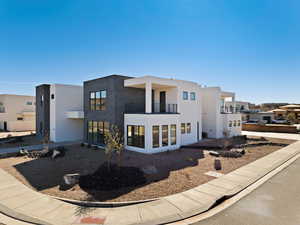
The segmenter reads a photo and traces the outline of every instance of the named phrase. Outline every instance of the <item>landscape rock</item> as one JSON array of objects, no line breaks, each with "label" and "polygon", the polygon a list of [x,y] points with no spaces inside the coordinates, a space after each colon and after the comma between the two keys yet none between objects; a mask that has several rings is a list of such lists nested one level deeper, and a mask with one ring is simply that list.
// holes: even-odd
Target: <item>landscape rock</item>
[{"label": "landscape rock", "polygon": [[61,152],[55,149],[55,151],[54,149],[51,157],[53,158],[51,159],[54,159],[60,155],[61,153]]},{"label": "landscape rock", "polygon": [[76,173],[74,174],[67,174],[64,176],[64,180],[65,184],[72,186],[78,184],[80,176],[80,174]]},{"label": "landscape rock", "polygon": [[220,153],[215,151],[209,151],[209,154],[213,156],[218,157],[220,156]]}]

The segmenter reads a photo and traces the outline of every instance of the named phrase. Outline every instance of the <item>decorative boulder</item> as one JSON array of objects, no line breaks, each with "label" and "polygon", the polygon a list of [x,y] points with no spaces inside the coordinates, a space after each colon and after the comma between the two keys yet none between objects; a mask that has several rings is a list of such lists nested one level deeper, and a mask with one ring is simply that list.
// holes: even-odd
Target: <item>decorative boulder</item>
[{"label": "decorative boulder", "polygon": [[209,151],[209,154],[213,156],[218,157],[220,156],[220,153],[215,151]]},{"label": "decorative boulder", "polygon": [[79,182],[80,174],[76,173],[77,174],[67,174],[64,176],[64,180],[65,184],[72,186],[77,184]]},{"label": "decorative boulder", "polygon": [[61,152],[55,149],[55,151],[54,149],[51,157],[53,158],[51,159],[54,159],[60,155],[61,153]]},{"label": "decorative boulder", "polygon": [[215,170],[221,170],[222,169],[221,162],[219,159],[215,159],[214,164]]}]

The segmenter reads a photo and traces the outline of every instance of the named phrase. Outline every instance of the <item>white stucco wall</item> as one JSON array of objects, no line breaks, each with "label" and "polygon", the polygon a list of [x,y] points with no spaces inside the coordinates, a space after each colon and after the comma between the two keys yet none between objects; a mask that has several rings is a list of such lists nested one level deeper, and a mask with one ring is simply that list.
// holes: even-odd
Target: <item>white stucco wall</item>
[{"label": "white stucco wall", "polygon": [[203,132],[206,132],[209,138],[220,138],[224,137],[224,131],[230,130],[230,136],[234,136],[241,135],[241,127],[234,127],[228,128],[228,120],[236,121],[241,120],[241,114],[237,113],[222,114],[221,112],[222,94],[222,90],[218,87],[205,87],[201,89],[202,103],[202,112]]},{"label": "white stucco wall", "polygon": [[[83,86],[68,85],[54,84],[50,86],[50,140],[55,142],[70,141],[82,140],[84,131],[83,124],[83,119],[70,119],[67,112],[72,111],[83,111]],[[54,95],[54,99],[51,99],[52,94]]]},{"label": "white stucco wall", "polygon": [[[201,111],[202,103],[201,105],[200,87],[197,83],[171,79],[165,79],[149,76],[142,78],[131,79],[124,81],[125,85],[136,85],[137,88],[150,81],[154,93],[154,102],[158,104],[161,90],[166,92],[166,104],[177,104],[178,114],[125,114],[125,140],[126,138],[127,130],[127,125],[145,125],[145,142],[146,150],[128,146],[127,149],[141,152],[152,153],[175,149],[181,146],[195,143],[202,139],[202,126]],[[160,125],[160,137],[161,135],[161,125],[169,125],[169,130],[171,124],[176,124],[177,132],[177,146],[169,146],[152,149],[152,125]],[[181,134],[181,123],[191,123],[191,133]],[[187,91],[189,95],[188,100],[183,100],[183,91]],[[190,92],[194,92],[196,96],[196,100],[190,100]],[[146,101],[150,99],[150,98],[146,96]],[[199,133],[197,132],[199,127]]]},{"label": "white stucco wall", "polygon": [[[29,131],[35,130],[35,97],[33,96],[13,95],[3,94],[5,95],[0,95],[0,101],[5,109],[5,113],[0,113],[0,129],[4,129],[4,122],[8,123],[7,124],[7,129],[10,131],[22,131],[31,130]],[[24,120],[17,120],[17,118],[21,118]],[[27,104],[28,102],[32,103],[31,105]]]}]

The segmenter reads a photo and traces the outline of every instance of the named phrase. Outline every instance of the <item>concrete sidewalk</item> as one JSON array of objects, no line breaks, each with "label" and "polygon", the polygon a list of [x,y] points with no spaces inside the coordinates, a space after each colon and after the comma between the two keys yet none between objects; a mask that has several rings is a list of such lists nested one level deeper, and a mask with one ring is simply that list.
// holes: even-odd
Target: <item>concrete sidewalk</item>
[{"label": "concrete sidewalk", "polygon": [[299,140],[300,142],[300,134],[281,133],[262,132],[243,131],[242,130],[242,135],[253,136],[266,137],[273,138],[284,139],[295,140]]},{"label": "concrete sidewalk", "polygon": [[71,224],[76,225],[83,224],[84,221],[91,221],[85,224],[123,225],[149,225],[170,223],[184,219],[204,212],[208,210],[214,205],[216,201],[226,196],[231,196],[236,194],[261,178],[296,155],[300,153],[300,141],[281,149],[264,157],[221,177],[187,191],[170,196],[164,197],[155,201],[135,205],[110,208],[93,208],[81,207],[57,200],[51,197],[37,192],[25,186],[3,170],[0,170],[0,212],[20,220],[45,225],[67,225]]},{"label": "concrete sidewalk", "polygon": [[[300,196],[299,192],[300,188],[300,182],[299,178],[300,168],[300,159],[298,159],[251,193],[230,207],[207,219],[193,224],[194,225],[249,225],[260,225],[264,224],[277,225],[300,225]],[[176,224],[179,225],[187,225],[188,223]]]}]

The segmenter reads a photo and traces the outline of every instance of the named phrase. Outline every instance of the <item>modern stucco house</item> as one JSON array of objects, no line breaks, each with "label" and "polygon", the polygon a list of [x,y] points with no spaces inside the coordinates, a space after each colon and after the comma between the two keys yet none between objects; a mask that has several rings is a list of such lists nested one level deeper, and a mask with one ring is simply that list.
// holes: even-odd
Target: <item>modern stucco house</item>
[{"label": "modern stucco house", "polygon": [[[74,94],[61,94],[69,92],[63,89],[69,85],[60,85],[61,91],[53,85],[42,85],[37,87],[37,99],[43,99],[48,102],[40,105],[37,100],[37,124],[38,130],[41,135],[45,126],[49,126],[51,139],[55,141],[66,141],[65,133],[70,131],[70,139],[78,139],[81,133],[83,141],[92,145],[104,146],[104,135],[111,125],[117,125],[124,134],[124,141],[126,149],[145,153],[153,153],[177,149],[181,146],[196,143],[204,137],[217,138],[241,135],[241,114],[235,111],[223,111],[224,107],[227,101],[235,102],[235,93],[225,92],[217,87],[211,88],[203,87],[195,82],[147,76],[137,78],[118,75],[112,75],[97,79],[85,81],[82,89],[73,87]],[[69,126],[75,121],[82,124],[78,128]],[[63,127],[59,128],[60,122],[54,125],[57,120],[64,121]],[[73,103],[66,107],[66,101]],[[74,130],[79,132],[74,134]],[[51,98],[54,93],[54,99]],[[82,109],[79,104],[82,103]],[[59,132],[64,129],[63,133]]]},{"label": "modern stucco house", "polygon": [[35,97],[33,96],[18,95],[6,94],[0,94],[0,129],[10,131],[35,131]]},{"label": "modern stucco house", "polygon": [[43,137],[48,136],[52,142],[57,142],[81,140],[83,139],[83,88],[84,87],[75,85],[51,84],[43,84],[36,87],[36,131],[38,136]]}]

